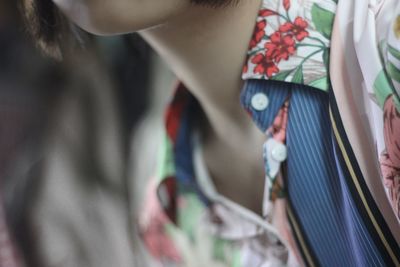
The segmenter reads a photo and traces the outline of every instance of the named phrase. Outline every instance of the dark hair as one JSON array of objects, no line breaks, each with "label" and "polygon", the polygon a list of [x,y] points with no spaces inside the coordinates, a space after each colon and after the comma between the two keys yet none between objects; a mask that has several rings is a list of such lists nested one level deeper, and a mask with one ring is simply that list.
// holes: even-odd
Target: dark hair
[{"label": "dark hair", "polygon": [[221,7],[227,6],[232,4],[236,4],[240,1],[238,0],[192,0],[190,1],[194,4],[197,4],[204,5],[216,8]]},{"label": "dark hair", "polygon": [[70,23],[61,13],[54,4],[52,0],[20,0],[20,7],[27,29],[39,47],[46,53],[56,58],[61,59],[64,51],[67,48],[77,40],[78,33],[77,28]]}]

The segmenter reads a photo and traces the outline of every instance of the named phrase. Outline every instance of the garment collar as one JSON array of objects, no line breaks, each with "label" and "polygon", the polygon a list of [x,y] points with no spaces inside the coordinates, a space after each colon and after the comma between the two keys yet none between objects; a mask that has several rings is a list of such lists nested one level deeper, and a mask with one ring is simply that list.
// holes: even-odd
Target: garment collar
[{"label": "garment collar", "polygon": [[[327,91],[329,87],[328,69],[330,40],[337,0],[263,0],[261,8],[257,17],[254,32],[249,44],[246,61],[243,68],[242,80],[268,80],[307,85],[315,89]],[[163,146],[160,151],[158,174],[160,184],[158,192],[161,203],[169,216],[173,220],[176,209],[176,199],[179,194],[189,192],[198,194],[206,205],[211,203],[200,190],[194,175],[191,130],[196,119],[195,115],[201,110],[199,103],[181,82],[177,87],[171,102],[166,111],[165,120],[166,131]],[[246,84],[243,89],[242,96],[246,96]],[[244,108],[248,110],[248,106],[243,102]]]}]

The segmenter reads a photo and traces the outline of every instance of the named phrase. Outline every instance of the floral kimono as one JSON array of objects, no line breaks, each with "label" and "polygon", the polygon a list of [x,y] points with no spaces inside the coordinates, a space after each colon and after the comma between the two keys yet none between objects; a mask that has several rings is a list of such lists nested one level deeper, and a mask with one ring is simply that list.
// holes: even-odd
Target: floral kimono
[{"label": "floral kimono", "polygon": [[241,104],[261,131],[265,133],[265,142],[262,149],[265,171],[265,187],[262,216],[252,214],[221,196],[215,190],[206,168],[201,161],[201,142],[196,141],[196,115],[202,110],[197,101],[183,85],[179,87],[167,112],[165,140],[161,155],[158,175],[149,190],[148,201],[141,220],[141,235],[150,252],[162,266],[241,266],[245,267],[270,266],[400,266],[399,190],[400,164],[400,3],[394,0],[340,0],[263,0],[249,47],[243,72],[244,86],[241,92]]}]

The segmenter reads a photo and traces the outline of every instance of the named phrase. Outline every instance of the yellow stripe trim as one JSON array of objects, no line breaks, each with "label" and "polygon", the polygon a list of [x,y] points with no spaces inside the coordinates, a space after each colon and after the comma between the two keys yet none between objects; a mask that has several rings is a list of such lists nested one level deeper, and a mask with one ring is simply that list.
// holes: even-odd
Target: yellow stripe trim
[{"label": "yellow stripe trim", "polygon": [[400,266],[400,264],[393,251],[387,241],[372,212],[368,204],[364,194],[358,181],[355,172],[348,156],[342,140],[340,135],[334,118],[332,113],[331,106],[329,110],[334,133],[336,137],[339,146],[342,153],[348,169],[350,172],[353,181],[360,196],[369,216],[383,243],[393,261],[396,265],[394,266]]},{"label": "yellow stripe trim", "polygon": [[297,236],[303,251],[310,266],[315,267],[315,265],[309,252],[306,245],[302,235],[300,229],[294,216],[291,209],[290,204],[288,204],[287,207],[288,214],[291,221],[293,225],[293,230],[295,231],[296,235]]}]

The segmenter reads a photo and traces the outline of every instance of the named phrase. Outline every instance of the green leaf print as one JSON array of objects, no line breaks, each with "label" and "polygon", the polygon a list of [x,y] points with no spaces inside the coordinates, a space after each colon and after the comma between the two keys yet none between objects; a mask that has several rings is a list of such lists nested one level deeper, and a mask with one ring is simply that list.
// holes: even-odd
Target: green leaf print
[{"label": "green leaf print", "polygon": [[327,77],[323,77],[319,79],[313,81],[309,84],[307,85],[318,88],[324,91],[328,91],[329,87],[329,85]]},{"label": "green leaf print", "polygon": [[323,61],[325,66],[328,71],[329,69],[329,65],[330,55],[330,51],[329,49],[325,49],[323,53]]},{"label": "green leaf print", "polygon": [[400,51],[390,45],[388,45],[388,50],[392,56],[399,60],[400,60]]},{"label": "green leaf print", "polygon": [[182,197],[183,206],[178,214],[178,224],[180,227],[193,243],[197,241],[196,230],[197,224],[199,223],[201,215],[204,213],[204,206],[199,199],[195,193],[185,193]]},{"label": "green leaf print", "polygon": [[297,69],[292,79],[292,82],[302,84],[304,83],[303,72],[303,68],[301,64]]},{"label": "green leaf print", "polygon": [[391,78],[396,81],[399,82],[400,82],[400,70],[393,64],[394,63],[388,62],[386,66],[386,69],[390,77]]},{"label": "green leaf print", "polygon": [[313,22],[318,32],[320,32],[325,38],[330,39],[331,37],[333,25],[334,17],[334,13],[322,8],[316,4],[314,4],[311,11],[312,19]]},{"label": "green leaf print", "polygon": [[270,79],[280,81],[285,81],[286,79],[290,74],[293,70],[292,68],[292,70],[282,71],[275,75]]}]

